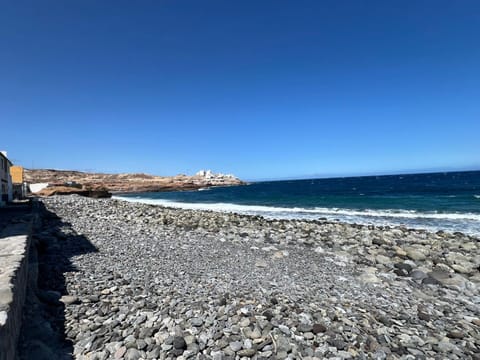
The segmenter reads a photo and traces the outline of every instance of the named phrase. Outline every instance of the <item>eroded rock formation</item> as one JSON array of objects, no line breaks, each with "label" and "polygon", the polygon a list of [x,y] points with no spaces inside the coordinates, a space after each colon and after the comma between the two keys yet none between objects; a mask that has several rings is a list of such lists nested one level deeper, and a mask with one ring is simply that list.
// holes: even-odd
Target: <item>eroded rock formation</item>
[{"label": "eroded rock formation", "polygon": [[[182,175],[170,176],[166,177],[150,175],[141,173],[127,174],[115,174],[91,173],[76,171],[71,171],[47,169],[37,169],[33,170],[25,169],[25,180],[29,183],[49,183],[49,189],[58,186],[63,186],[67,185],[74,188],[77,184],[82,190],[106,190],[112,192],[137,192],[160,191],[191,190],[207,187],[241,185],[245,183],[233,175],[216,174],[209,170],[202,170],[193,176]],[[78,193],[79,189],[71,191]]]}]

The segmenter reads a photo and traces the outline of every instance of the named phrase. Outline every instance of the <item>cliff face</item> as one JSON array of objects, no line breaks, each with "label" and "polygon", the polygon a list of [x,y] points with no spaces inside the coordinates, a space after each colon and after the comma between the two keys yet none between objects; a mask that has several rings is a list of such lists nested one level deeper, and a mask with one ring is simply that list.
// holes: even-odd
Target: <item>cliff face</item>
[{"label": "cliff face", "polygon": [[195,176],[180,175],[168,177],[157,176],[139,173],[135,174],[118,174],[88,173],[84,172],[46,169],[37,169],[33,170],[25,169],[25,181],[29,183],[48,183],[52,185],[79,184],[81,187],[95,190],[98,189],[105,189],[111,192],[136,192],[159,191],[192,190],[205,187],[241,185],[246,183],[232,175],[215,174],[210,171],[199,171]]}]

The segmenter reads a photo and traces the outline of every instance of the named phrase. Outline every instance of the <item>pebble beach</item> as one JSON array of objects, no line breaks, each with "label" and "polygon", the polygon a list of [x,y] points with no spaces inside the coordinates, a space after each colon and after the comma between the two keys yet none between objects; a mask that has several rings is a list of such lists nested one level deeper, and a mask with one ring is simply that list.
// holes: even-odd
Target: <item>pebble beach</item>
[{"label": "pebble beach", "polygon": [[[260,217],[217,212],[175,209],[109,199],[92,199],[71,195],[40,199],[46,210],[36,239],[44,251],[42,271],[61,268],[63,276],[40,281],[39,290],[41,302],[62,303],[62,313],[56,313],[58,328],[52,327],[50,337],[63,336],[70,344],[75,359],[370,359],[480,359],[480,239],[462,233],[430,232],[399,227],[380,227],[347,224],[328,221],[270,220]],[[28,358],[30,344],[26,334],[23,345],[23,358]],[[50,356],[61,358],[60,352],[52,347]]]}]

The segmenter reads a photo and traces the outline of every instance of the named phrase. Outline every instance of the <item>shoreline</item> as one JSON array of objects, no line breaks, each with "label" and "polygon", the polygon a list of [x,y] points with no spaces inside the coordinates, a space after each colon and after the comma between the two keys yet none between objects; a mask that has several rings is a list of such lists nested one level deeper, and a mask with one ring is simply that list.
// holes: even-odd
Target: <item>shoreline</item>
[{"label": "shoreline", "polygon": [[473,359],[480,350],[478,343],[480,332],[480,254],[479,239],[468,235],[389,227],[385,228],[320,221],[270,220],[257,216],[169,208],[111,199],[92,199],[75,196],[41,199],[49,211],[58,215],[61,223],[44,228],[42,234],[53,241],[60,251],[67,251],[81,235],[98,251],[78,254],[70,259],[75,270],[65,272],[65,295],[72,301],[65,304],[65,335],[72,341],[76,359],[124,357],[134,359],[180,359],[291,358],[318,359],[328,357],[343,359],[357,358],[398,359],[439,357],[454,359]]},{"label": "shoreline", "polygon": [[[222,213],[230,213],[245,216],[260,216],[268,220],[288,220],[312,222],[316,221],[357,226],[373,226],[380,229],[397,228],[404,230],[424,231],[433,233],[444,232],[451,234],[457,233],[475,238],[480,238],[480,233],[476,232],[460,231],[456,229],[450,229],[436,225],[421,224],[417,225],[398,223],[402,219],[418,219],[431,220],[443,218],[445,222],[458,220],[454,217],[449,219],[449,216],[455,215],[469,221],[477,221],[475,217],[480,215],[472,213],[441,213],[413,212],[409,210],[400,210],[396,212],[392,209],[367,209],[363,210],[345,209],[335,209],[339,212],[326,208],[320,209],[316,208],[308,209],[274,207],[263,205],[250,205],[230,203],[186,203],[178,201],[163,199],[150,199],[146,198],[140,199],[123,195],[130,195],[127,193],[122,194],[113,194],[112,199],[116,200],[161,207],[174,210],[202,211]],[[349,221],[348,217],[357,218]],[[362,223],[358,218],[365,218]],[[391,219],[382,221],[380,219]]]},{"label": "shoreline", "polygon": [[172,192],[195,191],[199,191],[200,189],[223,188],[230,187],[243,186],[247,186],[251,183],[247,182],[244,182],[240,184],[212,185],[194,185],[190,186],[168,187],[148,188],[139,190],[119,191],[110,191],[113,196],[128,195],[146,193],[161,192],[159,193],[166,192]]}]

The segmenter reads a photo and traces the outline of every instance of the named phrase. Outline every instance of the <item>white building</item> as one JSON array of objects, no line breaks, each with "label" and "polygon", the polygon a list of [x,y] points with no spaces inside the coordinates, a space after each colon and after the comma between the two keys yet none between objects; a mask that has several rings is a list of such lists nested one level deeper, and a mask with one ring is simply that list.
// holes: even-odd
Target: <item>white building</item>
[{"label": "white building", "polygon": [[6,202],[12,201],[13,192],[13,188],[11,176],[10,171],[10,166],[12,166],[12,162],[8,159],[6,151],[0,151],[0,183],[1,193],[0,202],[0,206],[5,205]]}]

